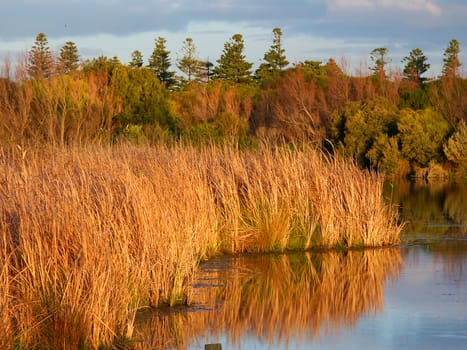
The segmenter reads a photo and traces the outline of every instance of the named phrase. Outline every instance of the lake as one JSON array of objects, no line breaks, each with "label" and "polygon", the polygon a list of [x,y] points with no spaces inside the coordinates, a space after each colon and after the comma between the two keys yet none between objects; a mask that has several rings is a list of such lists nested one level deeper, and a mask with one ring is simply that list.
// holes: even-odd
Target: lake
[{"label": "lake", "polygon": [[190,289],[189,298],[190,306],[138,313],[135,331],[136,347],[143,349],[204,349],[205,344],[220,344],[224,349],[466,349],[467,338],[467,186],[463,184],[432,184],[403,182],[395,184],[387,184],[385,193],[399,208],[401,217],[407,222],[400,247],[361,250],[235,256],[214,259],[201,265],[196,281]]}]

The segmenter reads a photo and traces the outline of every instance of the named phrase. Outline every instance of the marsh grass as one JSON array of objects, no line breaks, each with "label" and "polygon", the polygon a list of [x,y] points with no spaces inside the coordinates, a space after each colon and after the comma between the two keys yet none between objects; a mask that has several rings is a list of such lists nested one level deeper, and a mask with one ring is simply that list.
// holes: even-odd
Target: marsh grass
[{"label": "marsh grass", "polygon": [[186,302],[187,288],[200,261],[220,252],[236,253],[246,251],[281,251],[289,248],[375,246],[397,243],[401,227],[395,221],[395,211],[382,202],[382,178],[372,173],[362,172],[353,164],[324,156],[311,149],[294,150],[263,147],[254,151],[240,151],[232,146],[196,148],[188,145],[157,146],[153,147],[120,145],[112,147],[54,148],[3,154],[0,160],[0,322],[5,335],[0,341],[5,347],[62,348],[95,348],[132,335],[136,311],[146,306],[172,305]]}]

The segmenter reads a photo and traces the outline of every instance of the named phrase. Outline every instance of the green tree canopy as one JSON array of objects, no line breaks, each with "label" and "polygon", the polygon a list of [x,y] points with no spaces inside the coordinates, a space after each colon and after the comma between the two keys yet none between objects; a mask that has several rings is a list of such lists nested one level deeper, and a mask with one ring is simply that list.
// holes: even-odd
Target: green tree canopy
[{"label": "green tree canopy", "polygon": [[131,61],[129,62],[129,66],[134,69],[135,68],[141,68],[143,65],[143,57],[142,53],[138,50],[134,50],[131,55]]},{"label": "green tree canopy", "polygon": [[459,59],[460,47],[460,43],[456,39],[452,39],[447,47],[444,52],[442,75],[446,77],[458,77],[460,68],[461,67],[461,63]]},{"label": "green tree canopy", "polygon": [[[121,105],[120,112],[114,116],[114,121],[117,127],[118,132],[125,133],[125,130],[139,130],[138,127],[145,128],[146,138],[151,131],[160,127],[167,130],[173,131],[175,128],[175,122],[172,116],[168,93],[163,84],[153,73],[150,69],[143,67],[140,69],[134,69],[120,64],[113,72],[111,84],[115,95]],[[143,128],[140,133],[144,133]]]},{"label": "green tree canopy", "polygon": [[282,44],[282,30],[279,28],[274,28],[272,32],[273,32],[273,42],[269,50],[265,53],[263,58],[264,62],[261,64],[256,72],[256,76],[260,79],[264,79],[274,74],[279,71],[282,71],[289,63],[286,58],[285,54],[285,50]]},{"label": "green tree canopy", "polygon": [[467,170],[467,125],[465,121],[461,121],[459,126],[455,133],[449,138],[448,142],[444,145],[443,149],[447,159],[463,169]]},{"label": "green tree canopy", "polygon": [[404,75],[407,79],[416,83],[422,83],[426,79],[421,76],[430,68],[430,64],[427,63],[427,57],[423,53],[423,52],[420,48],[416,48],[411,51],[408,56],[403,58],[402,62],[407,62],[403,70]]},{"label": "green tree canopy", "polygon": [[251,71],[252,63],[247,62],[243,53],[244,47],[244,42],[242,34],[235,34],[224,46],[223,52],[218,60],[218,66],[215,67],[213,71],[216,78],[222,80],[229,81],[233,83],[248,83],[252,82]]},{"label": "green tree canopy", "polygon": [[155,46],[153,51],[150,57],[148,67],[155,72],[160,81],[164,83],[166,87],[170,87],[174,82],[175,72],[171,71],[170,68],[171,67],[170,52],[166,48],[166,39],[162,37],[155,38]]},{"label": "green tree canopy", "polygon": [[442,146],[450,130],[450,126],[441,114],[431,109],[427,109],[416,111],[410,109],[402,110],[400,119],[398,123],[399,135],[401,143],[401,149],[402,155],[413,163],[423,167],[427,166],[431,160],[441,162],[443,157]]},{"label": "green tree canopy", "polygon": [[204,63],[199,60],[197,53],[196,47],[194,43],[192,38],[186,38],[183,44],[181,51],[181,57],[177,61],[177,68],[186,75],[187,80],[189,82],[200,75],[200,72]]},{"label": "green tree canopy", "polygon": [[39,33],[36,37],[35,42],[28,54],[27,70],[29,75],[32,77],[44,77],[46,78],[50,76],[52,72],[53,62],[52,56],[46,35],[43,33]]},{"label": "green tree canopy", "polygon": [[70,41],[67,41],[60,51],[59,64],[60,68],[63,73],[68,74],[78,69],[79,65],[79,58],[78,49],[74,42]]},{"label": "green tree canopy", "polygon": [[[393,147],[393,141],[388,141],[397,134],[397,128],[398,112],[397,107],[385,99],[381,98],[376,98],[365,102],[350,102],[340,111],[335,112],[333,118],[333,138],[334,142],[343,153],[350,155],[355,158],[361,167],[367,167],[371,165],[381,166],[382,162],[381,155],[376,156],[375,152],[384,153],[381,148],[389,149]],[[371,151],[374,147],[378,150]]]},{"label": "green tree canopy", "polygon": [[114,70],[114,69],[122,65],[117,56],[110,58],[104,55],[102,55],[92,59],[91,60],[87,60],[83,63],[82,67],[84,72],[103,72],[107,74],[110,79]]},{"label": "green tree canopy", "polygon": [[374,62],[374,66],[370,69],[374,72],[374,75],[382,77],[386,76],[385,70],[385,66],[390,62],[387,56],[388,52],[388,49],[384,47],[379,47],[381,48],[375,48],[370,54],[370,59]]}]

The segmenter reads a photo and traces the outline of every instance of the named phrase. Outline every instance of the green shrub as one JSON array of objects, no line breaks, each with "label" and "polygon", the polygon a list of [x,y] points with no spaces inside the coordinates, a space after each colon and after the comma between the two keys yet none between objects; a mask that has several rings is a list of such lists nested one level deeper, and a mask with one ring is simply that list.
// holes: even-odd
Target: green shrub
[{"label": "green shrub", "polygon": [[399,135],[401,142],[401,153],[406,158],[414,165],[424,167],[428,166],[429,162],[433,160],[439,163],[443,161],[443,157],[442,146],[450,130],[449,124],[440,113],[428,108],[423,110],[416,111],[408,109],[402,110],[400,119],[398,125]]},{"label": "green shrub", "polygon": [[[333,126],[333,141],[347,154],[353,156],[361,167],[367,167],[373,164],[369,156],[374,157],[379,151],[375,150],[370,152],[378,138],[383,137],[389,138],[397,134],[397,108],[385,99],[381,98],[376,98],[372,100],[364,102],[351,102],[339,113],[334,115]],[[383,142],[381,138],[379,143]]]},{"label": "green shrub", "polygon": [[385,134],[379,134],[373,144],[372,148],[367,152],[366,156],[371,162],[372,166],[388,175],[393,175],[399,170],[401,157],[400,152],[398,148],[398,142],[397,137],[390,137]]},{"label": "green shrub", "polygon": [[449,161],[450,161],[460,168],[467,170],[467,127],[466,122],[462,121],[457,131],[451,136],[447,142],[443,147],[444,153]]}]

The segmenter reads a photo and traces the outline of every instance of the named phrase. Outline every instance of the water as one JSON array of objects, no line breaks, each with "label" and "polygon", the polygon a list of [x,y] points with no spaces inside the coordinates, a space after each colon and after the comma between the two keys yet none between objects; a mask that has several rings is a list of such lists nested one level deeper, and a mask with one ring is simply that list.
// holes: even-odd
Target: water
[{"label": "water", "polygon": [[205,344],[220,343],[223,349],[438,349],[465,349],[467,342],[467,186],[450,184],[434,185],[402,183],[395,186],[388,185],[386,192],[400,208],[401,214],[407,222],[401,247],[347,252],[301,253],[282,255],[249,255],[216,259],[202,265],[196,284],[191,288],[190,297],[191,306],[187,308],[161,310],[138,315],[137,333],[138,347],[145,349],[204,349]]}]

